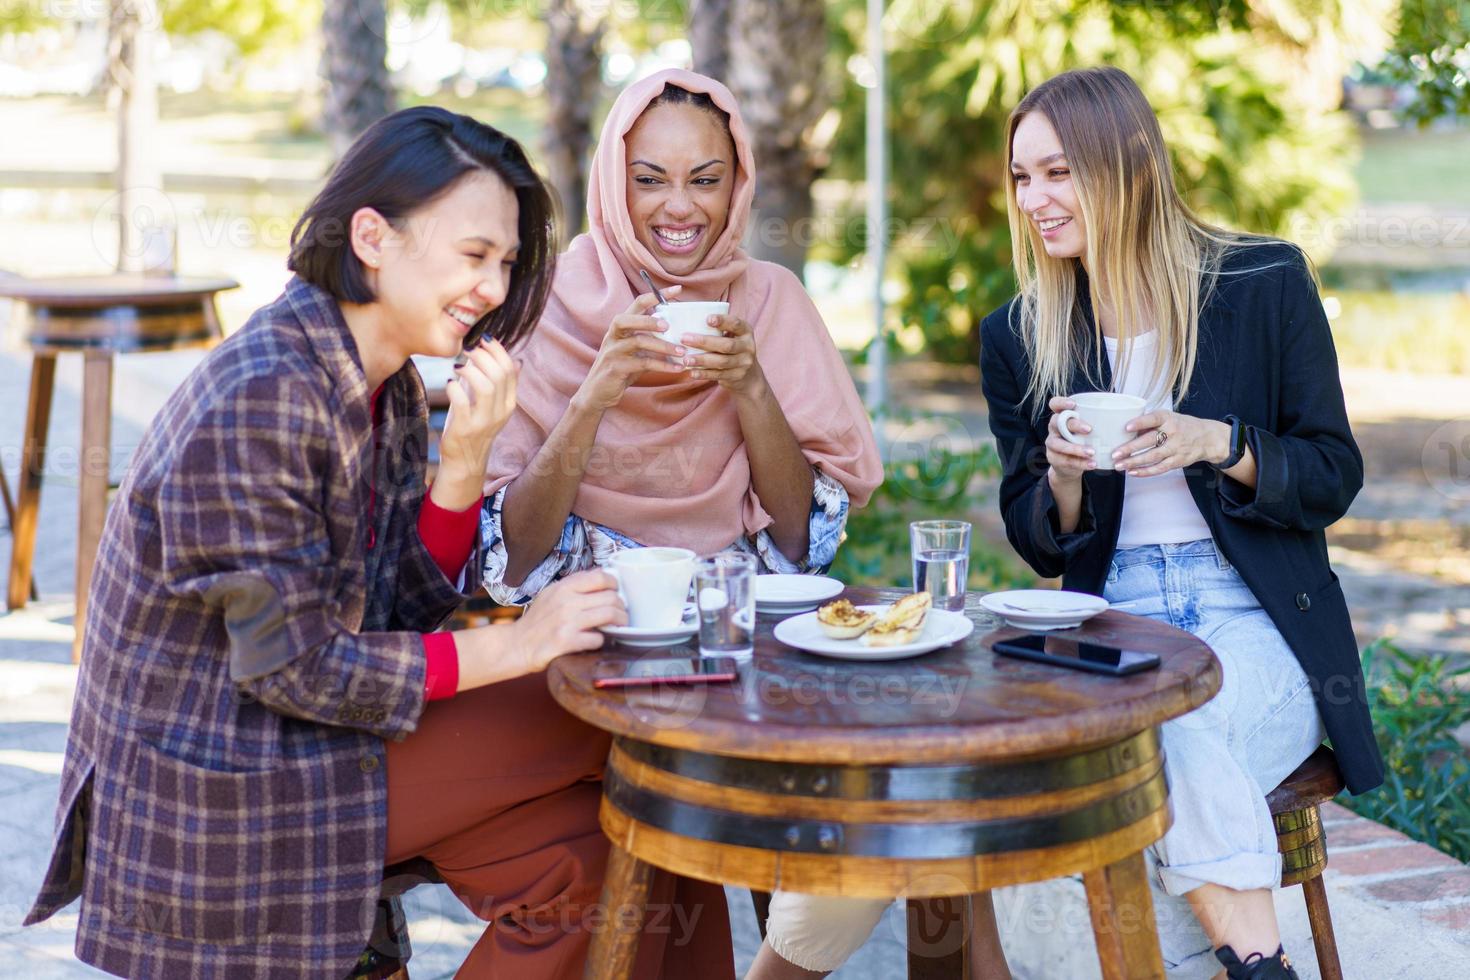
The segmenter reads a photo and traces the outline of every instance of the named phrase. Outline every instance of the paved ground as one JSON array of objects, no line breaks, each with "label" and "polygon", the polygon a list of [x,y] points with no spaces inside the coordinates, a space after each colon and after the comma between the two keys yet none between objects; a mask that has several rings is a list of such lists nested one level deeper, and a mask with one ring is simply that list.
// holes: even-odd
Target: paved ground
[{"label": "paved ground", "polygon": [[[63,358],[53,418],[52,443],[58,448],[45,484],[36,574],[44,599],[23,612],[0,616],[0,959],[7,975],[41,979],[96,974],[73,959],[74,908],[38,928],[22,930],[18,926],[41,874],[50,839],[57,781],[75,672],[70,664],[72,559],[76,505],[75,456],[69,450],[77,444],[78,366]],[[1330,891],[1345,949],[1358,940],[1362,953],[1376,953],[1369,974],[1349,969],[1349,975],[1389,978],[1470,974],[1470,960],[1464,948],[1431,932],[1407,911],[1385,912],[1329,876]],[[1015,943],[1018,977],[1087,977],[1090,936],[1038,935],[1027,926],[1036,903],[1059,908],[1076,900],[1074,887],[1065,882],[1047,888],[1010,893],[1001,898],[1002,920]],[[115,390],[114,471],[120,475],[149,418],[198,355],[157,355],[122,359]],[[1374,607],[1414,636],[1433,642],[1445,629],[1443,616],[1470,601],[1444,589],[1457,587],[1429,574],[1372,567],[1373,553],[1365,549],[1361,575],[1351,562],[1343,562],[1349,597],[1355,601],[1387,571],[1406,576],[1408,585]],[[415,979],[449,977],[481,928],[442,887],[415,891],[411,904]],[[22,356],[0,351],[0,459],[12,475],[17,469],[28,365]],[[902,975],[901,919],[895,906],[860,954],[836,975],[841,980],[874,980]],[[974,390],[962,381],[928,384],[912,408],[954,414],[937,432],[984,434],[984,418],[973,412]],[[758,942],[747,894],[732,890],[730,897],[737,940],[737,966],[742,973]],[[1280,903],[1289,941],[1305,960],[1303,977],[1315,976],[1299,895],[1289,893]],[[1433,512],[1432,519],[1463,519],[1463,502],[1427,496],[1408,467],[1397,495]],[[1423,593],[1413,601],[1427,603],[1422,625],[1402,615],[1405,590]],[[1439,898],[1433,914],[1464,917],[1464,901],[1454,892]],[[1402,957],[1384,957],[1402,935],[1417,937]],[[8,567],[10,538],[0,529],[0,568]],[[922,425],[898,430],[898,438],[928,438]],[[1406,872],[1388,871],[1369,878],[1391,882]],[[1065,955],[1053,949],[1058,943],[1084,951]],[[1364,520],[1389,519],[1370,509]],[[1445,972],[1446,962],[1465,964]],[[1381,494],[1368,498],[1382,508]]]}]

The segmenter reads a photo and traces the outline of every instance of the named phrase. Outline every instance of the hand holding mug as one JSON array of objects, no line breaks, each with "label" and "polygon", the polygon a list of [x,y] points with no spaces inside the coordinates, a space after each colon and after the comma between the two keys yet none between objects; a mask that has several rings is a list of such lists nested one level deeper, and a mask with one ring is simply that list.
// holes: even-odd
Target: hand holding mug
[{"label": "hand holding mug", "polygon": [[527,673],[542,671],[555,658],[564,654],[599,649],[604,642],[600,627],[627,625],[627,609],[618,594],[616,580],[604,570],[590,570],[568,576],[543,590],[512,626],[516,633],[516,648],[526,660]]},{"label": "hand holding mug", "polygon": [[1134,438],[1118,447],[1113,454],[1116,469],[1140,477],[1155,476],[1199,462],[1221,462],[1229,456],[1229,425],[1218,421],[1203,419],[1170,411],[1156,411],[1144,414],[1128,422],[1125,428]]},{"label": "hand holding mug", "polygon": [[[687,352],[684,347],[664,339],[665,322],[651,314],[658,300],[652,293],[638,295],[627,310],[613,319],[591,368],[579,392],[593,409],[604,411],[617,405],[630,385],[648,370],[660,370],[676,372],[685,370],[682,359]],[[665,288],[665,294],[676,294],[682,288],[676,285]]]},{"label": "hand holding mug", "polygon": [[683,358],[692,378],[714,380],[735,395],[749,395],[758,392],[764,380],[757,358],[753,330],[747,322],[737,317],[726,314],[709,316],[709,325],[718,332],[713,336],[690,334],[682,338],[684,343],[705,353],[691,352]]},{"label": "hand holding mug", "polygon": [[1080,483],[1083,474],[1096,468],[1095,459],[1095,450],[1062,434],[1064,426],[1069,434],[1085,435],[1091,432],[1091,426],[1075,414],[1076,403],[1069,397],[1057,396],[1049,400],[1048,407],[1052,414],[1048,422],[1048,435],[1045,442],[1046,458],[1053,472],[1059,480]]}]

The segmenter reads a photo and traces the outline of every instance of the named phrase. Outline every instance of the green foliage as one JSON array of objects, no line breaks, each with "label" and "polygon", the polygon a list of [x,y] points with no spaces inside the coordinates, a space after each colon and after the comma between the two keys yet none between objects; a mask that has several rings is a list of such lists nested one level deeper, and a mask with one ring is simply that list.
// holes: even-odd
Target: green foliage
[{"label": "green foliage", "polygon": [[238,47],[243,56],[253,54],[273,44],[288,44],[301,40],[322,19],[322,6],[320,0],[294,4],[281,0],[159,0],[164,29],[172,35],[187,35],[211,30],[229,37]]},{"label": "green foliage", "polygon": [[[943,436],[922,442],[895,444],[885,468],[885,480],[866,507],[852,512],[831,574],[843,581],[875,585],[910,586],[911,582],[909,523],[916,520],[950,518],[977,521],[984,511],[996,506],[990,496],[1001,473],[1001,462],[992,445],[985,444],[974,450],[953,450]],[[1029,586],[1035,578],[1017,562],[1008,547],[995,548],[978,533],[972,533],[968,588],[985,591]]]},{"label": "green foliage", "polygon": [[1451,669],[1446,657],[1414,654],[1400,649],[1385,640],[1374,641],[1362,654],[1375,735],[1386,759],[1385,785],[1360,797],[1341,796],[1339,802],[1366,817],[1382,823],[1448,853],[1462,861],[1470,861],[1470,759],[1453,734],[1456,728],[1470,721],[1470,688],[1462,686],[1470,677],[1470,665]]},{"label": "green foliage", "polygon": [[[1205,218],[1238,229],[1288,235],[1297,222],[1316,222],[1345,208],[1352,197],[1350,128],[1345,118],[1319,112],[1296,93],[1304,87],[1291,58],[1283,57],[1281,33],[1256,24],[1250,3],[1222,2],[1205,5],[1139,3],[1134,0],[958,0],[938,5],[928,0],[894,0],[889,9],[888,91],[891,173],[896,175],[891,198],[894,261],[907,292],[895,311],[902,325],[919,326],[936,357],[972,363],[978,352],[978,322],[1014,291],[1004,200],[1004,128],[1007,114],[1029,88],[1068,68],[1112,63],[1136,78],[1158,113],[1185,197]],[[829,177],[864,179],[865,89],[850,83],[842,88]],[[843,0],[830,16],[834,59],[843,65],[863,50],[863,3]],[[815,256],[845,262],[863,249],[861,239],[829,243]],[[954,234],[924,234],[936,221]]]},{"label": "green foliage", "polygon": [[1415,98],[1405,109],[1405,116],[1423,125],[1445,116],[1470,117],[1470,0],[1402,0],[1398,27],[1392,47],[1378,70],[1389,81],[1413,86]]}]

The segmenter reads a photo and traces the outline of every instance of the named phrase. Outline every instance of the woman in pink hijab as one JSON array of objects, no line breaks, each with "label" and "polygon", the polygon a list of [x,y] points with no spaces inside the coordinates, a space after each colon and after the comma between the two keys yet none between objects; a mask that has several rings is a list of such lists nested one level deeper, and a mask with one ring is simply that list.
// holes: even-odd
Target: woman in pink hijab
[{"label": "woman in pink hijab", "polygon": [[[621,547],[684,546],[702,554],[733,548],[756,555],[764,572],[822,571],[833,560],[849,506],[863,506],[883,477],[872,428],[838,351],[799,279],[783,267],[750,258],[741,248],[757,177],[746,129],[731,93],[719,82],[691,72],[667,69],[629,86],[610,109],[593,162],[588,198],[589,232],[576,238],[558,262],[553,291],[538,329],[522,350],[517,411],[494,446],[482,523],[488,553],[485,579],[494,598],[520,604],[563,575],[603,563]],[[709,319],[722,335],[660,335],[666,324],[650,315],[656,302],[639,277],[644,269],[669,299],[728,301],[730,314]]]}]

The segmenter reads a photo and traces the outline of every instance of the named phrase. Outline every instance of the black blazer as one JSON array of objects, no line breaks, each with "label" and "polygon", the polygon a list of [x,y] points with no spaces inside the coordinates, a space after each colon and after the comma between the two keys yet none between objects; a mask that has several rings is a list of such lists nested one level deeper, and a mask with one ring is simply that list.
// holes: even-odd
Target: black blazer
[{"label": "black blazer", "polygon": [[[1286,639],[1309,677],[1323,721],[1350,791],[1362,794],[1383,782],[1383,763],[1372,732],[1358,650],[1341,587],[1329,566],[1324,529],[1343,515],[1363,484],[1362,458],[1349,428],[1330,330],[1319,297],[1300,251],[1284,242],[1241,249],[1226,260],[1200,318],[1197,364],[1188,394],[1175,408],[1181,413],[1217,421],[1232,413],[1247,424],[1247,438],[1259,471],[1254,491],[1200,462],[1184,469],[1188,486],[1215,541]],[[1117,541],[1127,477],[1111,470],[1084,474],[1081,522],[1074,533],[1060,535],[1057,507],[1048,482],[1044,443],[1049,415],[1021,402],[1030,376],[1029,355],[1011,318],[1017,298],[983,320],[981,370],[990,423],[1004,467],[999,499],[1009,540],[1021,557],[1042,577],[1062,576],[1065,588],[1101,595]],[[1086,276],[1079,276],[1079,299],[1088,321],[1084,363],[1094,363]],[[1080,370],[1074,374],[1067,394],[1094,389]],[[1106,357],[1102,358],[1102,389],[1110,388],[1112,377]]]}]

